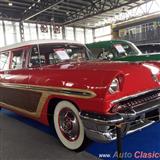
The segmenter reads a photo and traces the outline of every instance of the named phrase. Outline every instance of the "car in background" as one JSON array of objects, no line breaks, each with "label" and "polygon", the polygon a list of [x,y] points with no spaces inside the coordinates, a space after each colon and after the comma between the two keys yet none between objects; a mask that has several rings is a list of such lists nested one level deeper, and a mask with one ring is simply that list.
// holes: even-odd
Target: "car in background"
[{"label": "car in background", "polygon": [[144,54],[154,54],[152,53],[156,54],[160,54],[160,43],[148,43],[144,44],[138,44],[136,45],[139,50]]},{"label": "car in background", "polygon": [[[86,140],[86,136],[94,141],[109,142],[116,139],[116,126],[121,124],[121,129],[124,135],[141,129],[150,125],[159,120],[160,116],[160,86],[159,88],[160,75],[159,68],[150,64],[144,63],[106,62],[98,60],[89,60],[92,56],[88,49],[83,45],[76,42],[66,41],[40,40],[42,41],[35,41],[25,42],[5,47],[0,49],[0,104],[1,108],[5,108],[25,116],[36,120],[55,129],[59,139],[64,146],[71,150],[77,150],[84,146]],[[120,50],[122,47],[116,47]]]},{"label": "car in background", "polygon": [[124,40],[111,40],[109,41],[104,41],[87,44],[86,45],[93,53],[97,59],[101,59],[111,61],[133,61],[131,62],[138,61],[159,61],[160,59],[160,54],[157,53],[153,54],[142,54],[142,52],[132,43],[128,41]]}]

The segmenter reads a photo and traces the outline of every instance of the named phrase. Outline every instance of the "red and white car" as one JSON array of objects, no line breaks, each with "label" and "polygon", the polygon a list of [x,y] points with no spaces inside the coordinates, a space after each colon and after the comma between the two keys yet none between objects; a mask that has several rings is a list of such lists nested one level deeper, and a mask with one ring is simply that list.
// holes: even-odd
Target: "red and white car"
[{"label": "red and white car", "polygon": [[138,130],[151,124],[159,120],[160,97],[159,96],[160,91],[159,82],[159,69],[155,66],[151,64],[139,63],[105,62],[101,61],[91,60],[91,54],[87,48],[83,45],[75,42],[65,41],[34,41],[21,43],[6,47],[0,49],[0,107],[14,111],[20,114],[39,121],[44,124],[54,127],[59,138],[63,145],[69,149],[74,150],[78,149],[83,146],[86,136],[91,139],[106,142],[116,139],[115,126],[122,123],[122,129],[125,134]]}]

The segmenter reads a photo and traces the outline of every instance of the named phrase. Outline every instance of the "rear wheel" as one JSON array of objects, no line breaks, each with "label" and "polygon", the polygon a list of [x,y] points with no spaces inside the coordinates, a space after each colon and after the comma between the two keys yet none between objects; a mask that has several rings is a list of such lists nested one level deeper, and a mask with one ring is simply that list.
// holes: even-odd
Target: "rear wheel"
[{"label": "rear wheel", "polygon": [[77,150],[81,148],[83,146],[85,137],[83,124],[79,116],[79,112],[78,110],[71,102],[67,101],[61,101],[56,105],[53,116],[55,130],[57,134],[59,139],[63,145],[67,148],[71,150]]}]

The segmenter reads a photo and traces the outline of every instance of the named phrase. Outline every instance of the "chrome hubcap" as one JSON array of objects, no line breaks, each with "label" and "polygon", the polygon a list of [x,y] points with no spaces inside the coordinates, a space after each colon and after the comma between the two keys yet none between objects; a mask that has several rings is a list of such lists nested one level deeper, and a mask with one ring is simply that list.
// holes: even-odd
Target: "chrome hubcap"
[{"label": "chrome hubcap", "polygon": [[62,133],[65,137],[67,140],[71,141],[75,141],[79,136],[79,123],[77,117],[74,112],[70,109],[69,108],[65,108],[61,110],[59,114],[59,127]]}]

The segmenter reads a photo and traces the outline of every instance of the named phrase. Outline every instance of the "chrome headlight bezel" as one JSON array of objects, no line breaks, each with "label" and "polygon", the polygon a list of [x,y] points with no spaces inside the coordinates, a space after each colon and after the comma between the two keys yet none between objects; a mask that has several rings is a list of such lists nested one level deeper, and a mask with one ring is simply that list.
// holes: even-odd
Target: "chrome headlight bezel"
[{"label": "chrome headlight bezel", "polygon": [[114,78],[111,83],[108,90],[109,92],[109,93],[113,94],[117,92],[119,92],[120,88],[120,84],[118,78]]}]

